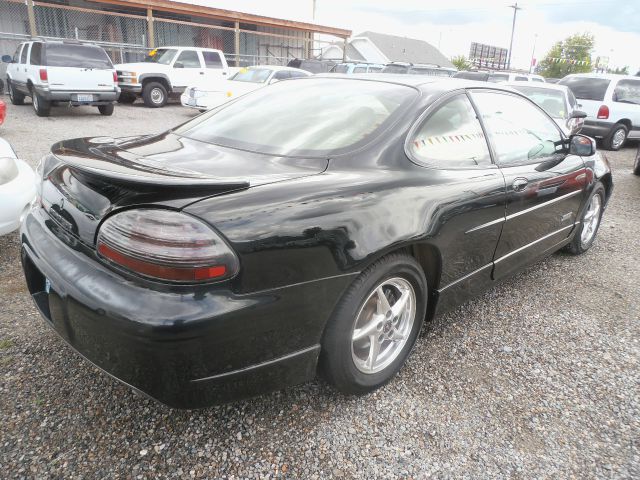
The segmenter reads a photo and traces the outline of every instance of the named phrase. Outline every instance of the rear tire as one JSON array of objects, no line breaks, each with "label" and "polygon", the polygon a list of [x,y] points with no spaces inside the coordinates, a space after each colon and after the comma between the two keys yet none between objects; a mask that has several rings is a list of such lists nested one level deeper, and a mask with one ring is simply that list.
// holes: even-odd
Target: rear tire
[{"label": "rear tire", "polygon": [[348,289],[336,307],[324,333],[320,362],[320,371],[323,377],[338,390],[347,394],[363,394],[377,389],[392,379],[404,364],[416,340],[424,320],[427,306],[427,283],[423,270],[413,257],[405,254],[391,254],[382,258],[362,272]]},{"label": "rear tire", "polygon": [[607,137],[603,139],[603,147],[608,150],[617,151],[624,145],[627,139],[628,131],[627,127],[623,124],[617,122],[612,128],[610,132]]},{"label": "rear tire", "polygon": [[33,107],[38,117],[48,117],[50,114],[50,102],[45,100],[32,89],[32,101]]},{"label": "rear tire", "polygon": [[145,106],[152,108],[157,108],[162,107],[167,104],[168,98],[168,94],[166,88],[161,83],[157,82],[150,82],[144,85],[142,95]]},{"label": "rear tire", "polygon": [[113,114],[114,110],[114,104],[108,104],[106,105],[100,105],[99,104],[98,109],[101,115],[107,116],[111,116]]},{"label": "rear tire", "polygon": [[640,145],[637,152],[633,167],[633,171],[634,175],[639,176],[640,176]]},{"label": "rear tire", "polygon": [[19,92],[15,91],[15,90],[11,82],[12,81],[8,81],[8,90],[10,99],[12,104],[15,105],[23,105],[24,103],[25,96]]},{"label": "rear tire", "polygon": [[129,94],[121,93],[117,101],[122,104],[133,104],[135,101],[137,97],[135,95]]},{"label": "rear tire", "polygon": [[580,223],[577,228],[571,243],[567,244],[566,251],[577,256],[587,251],[594,243],[600,225],[605,203],[606,194],[604,186],[598,181],[587,201]]}]

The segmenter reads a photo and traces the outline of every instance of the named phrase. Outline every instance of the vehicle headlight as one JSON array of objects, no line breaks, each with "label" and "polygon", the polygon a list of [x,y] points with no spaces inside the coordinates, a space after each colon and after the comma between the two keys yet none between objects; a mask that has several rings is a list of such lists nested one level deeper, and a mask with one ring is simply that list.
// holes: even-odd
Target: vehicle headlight
[{"label": "vehicle headlight", "polygon": [[8,157],[0,157],[0,185],[3,185],[11,181],[17,177],[18,173],[18,168],[14,158]]}]

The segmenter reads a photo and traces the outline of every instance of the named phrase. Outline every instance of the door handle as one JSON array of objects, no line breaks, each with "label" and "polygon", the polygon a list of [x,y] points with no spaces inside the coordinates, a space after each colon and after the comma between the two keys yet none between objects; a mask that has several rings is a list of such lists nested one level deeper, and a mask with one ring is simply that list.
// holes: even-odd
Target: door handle
[{"label": "door handle", "polygon": [[200,75],[204,75],[204,72],[202,71],[199,72]]},{"label": "door handle", "polygon": [[517,192],[519,192],[524,190],[528,184],[528,179],[520,177],[514,180],[513,185],[513,190]]}]

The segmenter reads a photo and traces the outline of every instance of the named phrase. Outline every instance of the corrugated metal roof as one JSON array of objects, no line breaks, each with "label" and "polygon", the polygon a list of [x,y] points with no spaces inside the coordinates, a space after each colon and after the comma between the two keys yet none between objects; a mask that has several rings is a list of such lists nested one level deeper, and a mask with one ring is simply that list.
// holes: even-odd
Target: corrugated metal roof
[{"label": "corrugated metal roof", "polygon": [[428,63],[438,65],[444,67],[453,67],[453,65],[437,48],[425,41],[421,40],[367,31],[355,36],[356,37],[366,37],[392,62]]}]

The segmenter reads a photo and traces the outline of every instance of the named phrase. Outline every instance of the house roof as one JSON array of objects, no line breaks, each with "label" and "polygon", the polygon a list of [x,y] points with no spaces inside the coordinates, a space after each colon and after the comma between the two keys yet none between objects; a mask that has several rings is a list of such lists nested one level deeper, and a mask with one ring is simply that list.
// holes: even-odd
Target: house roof
[{"label": "house roof", "polygon": [[358,37],[366,37],[392,62],[428,63],[438,65],[442,67],[453,67],[453,65],[438,49],[427,42],[422,40],[415,39],[367,31],[355,36]]}]

